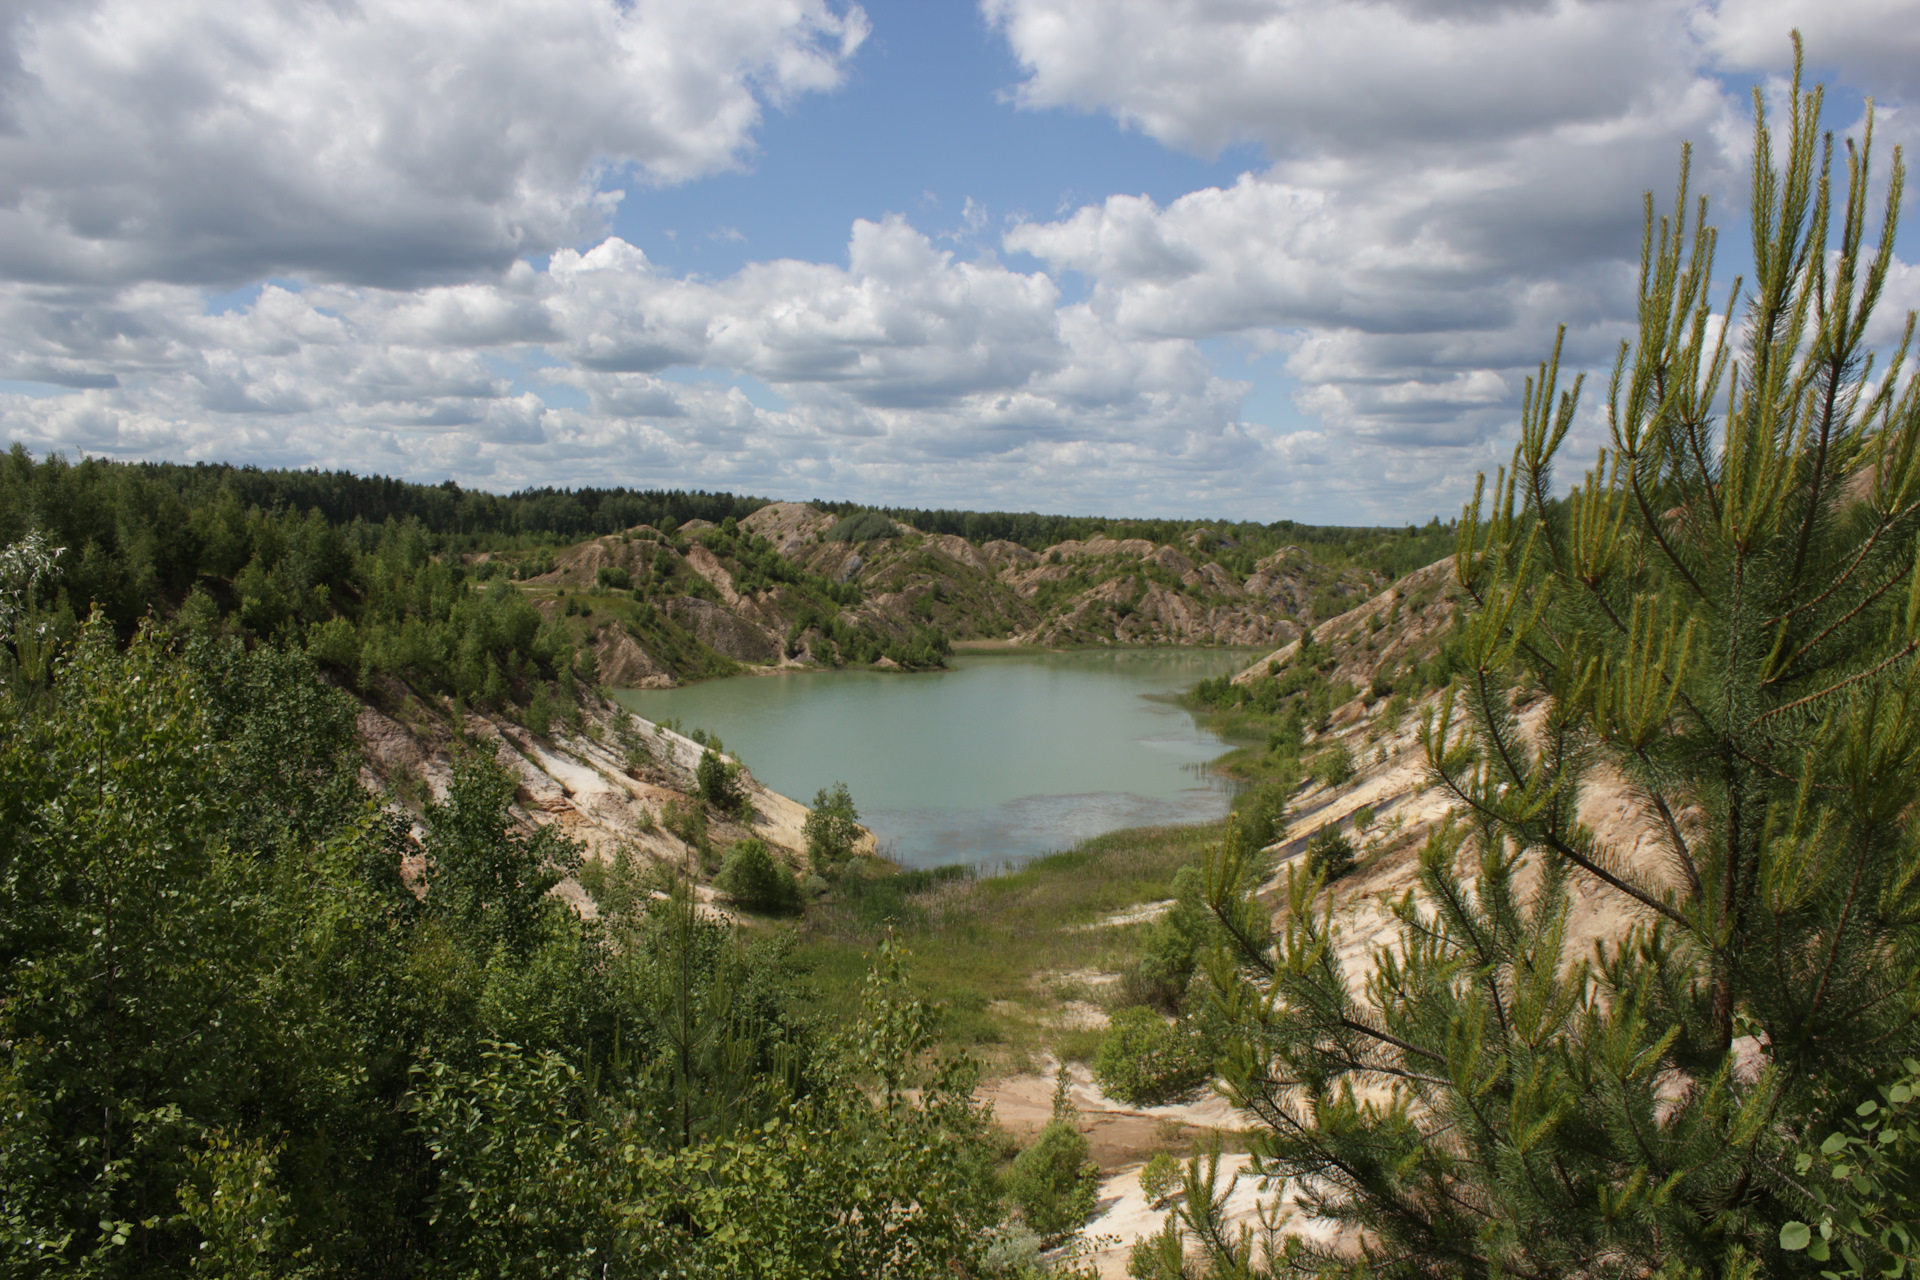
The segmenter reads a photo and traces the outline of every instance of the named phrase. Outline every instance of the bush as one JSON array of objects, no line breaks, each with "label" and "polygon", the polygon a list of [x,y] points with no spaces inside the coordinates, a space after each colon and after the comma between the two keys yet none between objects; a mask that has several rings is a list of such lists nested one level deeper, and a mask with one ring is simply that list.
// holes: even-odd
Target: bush
[{"label": "bush", "polygon": [[1329,786],[1341,786],[1351,780],[1355,773],[1355,765],[1350,750],[1342,743],[1316,755],[1311,764],[1312,776]]},{"label": "bush", "polygon": [[1197,866],[1184,866],[1175,873],[1170,890],[1175,901],[1169,912],[1148,929],[1139,960],[1123,973],[1119,994],[1123,1005],[1145,1005],[1173,1016],[1181,1012],[1200,954],[1210,939],[1211,916],[1206,906],[1203,875]]},{"label": "bush", "polygon": [[822,788],[816,794],[812,808],[803,825],[803,833],[807,841],[809,853],[815,871],[824,875],[849,857],[860,834],[859,817],[845,783],[839,782],[832,788]]},{"label": "bush", "polygon": [[1021,1211],[1028,1226],[1046,1242],[1057,1242],[1082,1226],[1092,1211],[1097,1197],[1098,1171],[1088,1158],[1090,1145],[1071,1118],[1057,1117],[1043,1128],[1032,1145],[1015,1158],[1006,1178],[1008,1196]]},{"label": "bush", "polygon": [[697,804],[682,806],[678,801],[668,800],[662,810],[662,824],[665,829],[696,851],[704,862],[712,850],[708,840],[708,825],[705,806]]},{"label": "bush", "polygon": [[1240,833],[1249,847],[1256,850],[1272,843],[1284,828],[1286,821],[1286,801],[1291,788],[1289,779],[1276,779],[1251,789],[1241,797],[1236,807]]},{"label": "bush", "polygon": [[1211,1059],[1199,1041],[1182,1025],[1170,1022],[1150,1009],[1138,1006],[1117,1011],[1093,1063],[1093,1073],[1106,1093],[1136,1106],[1150,1106],[1189,1099],[1211,1075]]},{"label": "bush", "polygon": [[602,588],[609,588],[623,591],[632,588],[632,578],[629,569],[617,566],[606,566],[598,569],[596,576],[596,585]]},{"label": "bush", "polygon": [[709,747],[702,755],[696,767],[696,782],[700,797],[719,812],[731,816],[740,814],[746,804],[746,796],[738,781],[739,764],[724,759]]},{"label": "bush", "polygon": [[797,909],[800,901],[800,888],[792,871],[774,859],[764,842],[753,837],[736,843],[728,853],[722,868],[714,882],[715,887],[733,903],[749,910],[771,913],[788,912]]},{"label": "bush", "polygon": [[530,701],[521,717],[522,724],[535,737],[546,738],[550,733],[554,710],[546,686],[537,683]]},{"label": "bush", "polygon": [[1185,1180],[1181,1163],[1165,1150],[1154,1154],[1142,1171],[1141,1182],[1143,1194],[1149,1203],[1157,1207],[1165,1198],[1179,1190]]},{"label": "bush", "polygon": [[1349,838],[1335,827],[1327,826],[1321,828],[1310,838],[1306,853],[1308,875],[1323,874],[1329,883],[1351,872],[1355,862],[1355,850]]}]

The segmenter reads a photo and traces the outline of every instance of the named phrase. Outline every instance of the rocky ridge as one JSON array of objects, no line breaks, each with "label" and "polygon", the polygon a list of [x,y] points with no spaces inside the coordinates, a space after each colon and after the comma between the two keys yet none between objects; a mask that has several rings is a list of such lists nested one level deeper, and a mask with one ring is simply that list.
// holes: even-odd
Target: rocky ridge
[{"label": "rocky ridge", "polygon": [[914,666],[899,650],[936,635],[947,641],[989,640],[1036,646],[1095,644],[1264,646],[1290,641],[1332,601],[1368,597],[1384,583],[1378,572],[1322,565],[1297,547],[1283,547],[1239,573],[1223,565],[1207,531],[1195,531],[1182,548],[1139,538],[1067,540],[1038,551],[1009,541],[974,542],[889,521],[893,534],[849,543],[828,537],[840,520],[807,504],[773,502],[729,528],[695,520],[666,534],[645,525],[517,562],[520,587],[546,616],[566,620],[595,654],[602,683],[618,687],[653,687],[747,667],[833,667],[864,653]]}]

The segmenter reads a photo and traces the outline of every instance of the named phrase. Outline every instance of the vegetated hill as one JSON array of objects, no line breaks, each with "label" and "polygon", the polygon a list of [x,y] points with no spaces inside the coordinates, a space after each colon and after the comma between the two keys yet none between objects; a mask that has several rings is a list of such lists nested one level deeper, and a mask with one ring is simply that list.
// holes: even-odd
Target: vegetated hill
[{"label": "vegetated hill", "polygon": [[955,640],[997,640],[1036,645],[1114,644],[1259,646],[1289,641],[1308,625],[1369,597],[1388,581],[1386,569],[1410,549],[1436,546],[1444,530],[1372,531],[1372,541],[1323,559],[1294,544],[1263,550],[1208,527],[1177,527],[1174,541],[1092,535],[1035,548],[999,537],[978,542],[954,533],[930,533],[870,510],[837,517],[810,504],[770,503],[741,520],[693,521],[667,529],[642,525],[568,548],[476,557],[510,569],[544,616],[564,620],[594,652],[601,682],[631,688],[728,673],[741,664],[769,666],[933,666]]}]

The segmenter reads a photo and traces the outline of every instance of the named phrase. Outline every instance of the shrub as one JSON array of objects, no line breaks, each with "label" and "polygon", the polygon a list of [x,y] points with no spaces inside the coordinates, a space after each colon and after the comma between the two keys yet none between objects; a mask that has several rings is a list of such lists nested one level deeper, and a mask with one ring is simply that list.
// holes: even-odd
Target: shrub
[{"label": "shrub", "polygon": [[1167,914],[1150,927],[1143,942],[1141,958],[1123,973],[1119,995],[1123,1005],[1146,1005],[1174,1016],[1181,1011],[1201,952],[1210,939],[1211,916],[1205,904],[1204,879],[1198,867],[1188,866],[1178,869],[1170,887],[1176,901]]},{"label": "shrub", "polygon": [[520,718],[523,726],[536,737],[545,738],[549,734],[554,711],[546,686],[542,684],[536,684],[531,700]]},{"label": "shrub", "polygon": [[714,882],[716,888],[733,903],[749,910],[771,913],[788,912],[797,908],[800,901],[800,890],[793,872],[773,858],[764,842],[754,838],[739,841],[729,850],[722,868]]},{"label": "shrub", "polygon": [[1141,1175],[1141,1183],[1143,1194],[1150,1204],[1157,1206],[1168,1196],[1177,1191],[1182,1185],[1184,1177],[1181,1164],[1166,1151],[1158,1151],[1148,1162]]},{"label": "shrub", "polygon": [[737,763],[726,760],[710,748],[704,751],[696,767],[696,782],[700,797],[719,812],[730,816],[739,814],[746,806],[746,796],[739,782],[739,767]]},{"label": "shrub", "polygon": [[598,569],[596,575],[596,586],[620,590],[629,590],[632,586],[632,577],[628,568],[617,566],[605,566]]},{"label": "shrub", "polygon": [[704,861],[711,850],[708,840],[708,826],[705,807],[698,804],[683,806],[677,801],[669,800],[662,809],[662,824],[668,832],[674,835],[696,851]]},{"label": "shrub", "polygon": [[1071,1118],[1055,1118],[1042,1129],[1032,1145],[1015,1157],[1006,1179],[1008,1197],[1018,1206],[1029,1228],[1047,1242],[1057,1242],[1082,1226],[1092,1211],[1097,1197],[1098,1171],[1088,1158],[1090,1145]]},{"label": "shrub", "polygon": [[1328,883],[1339,879],[1351,871],[1355,862],[1355,851],[1349,838],[1335,827],[1327,826],[1321,828],[1310,838],[1306,853],[1308,875],[1324,874]]},{"label": "shrub", "polygon": [[1271,843],[1284,828],[1286,820],[1286,800],[1290,790],[1289,779],[1276,779],[1251,789],[1241,797],[1237,807],[1239,831],[1250,848],[1259,849]]},{"label": "shrub", "polygon": [[361,647],[359,635],[350,621],[337,616],[311,629],[308,636],[308,650],[315,660],[333,665],[352,676],[357,676],[361,662]]},{"label": "shrub", "polygon": [[1149,1106],[1188,1099],[1204,1084],[1211,1073],[1211,1059],[1197,1038],[1185,1026],[1170,1022],[1150,1009],[1137,1006],[1117,1011],[1093,1063],[1093,1073],[1106,1093],[1134,1105]]},{"label": "shrub", "polygon": [[1363,805],[1352,814],[1352,823],[1354,830],[1364,833],[1372,827],[1376,820],[1375,810],[1369,805]]},{"label": "shrub", "polygon": [[1327,785],[1337,787],[1349,782],[1354,776],[1355,766],[1351,751],[1342,743],[1315,755],[1311,765],[1312,775]]},{"label": "shrub", "polygon": [[849,857],[860,834],[859,817],[845,782],[838,782],[831,788],[822,788],[816,794],[812,808],[803,825],[803,833],[807,841],[809,853],[815,871],[824,875]]}]

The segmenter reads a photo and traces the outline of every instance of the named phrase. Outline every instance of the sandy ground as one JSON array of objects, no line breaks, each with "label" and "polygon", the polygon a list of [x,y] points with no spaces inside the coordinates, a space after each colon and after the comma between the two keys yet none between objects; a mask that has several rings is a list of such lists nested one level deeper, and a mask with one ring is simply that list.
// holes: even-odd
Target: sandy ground
[{"label": "sandy ground", "polygon": [[[1096,1246],[1087,1256],[1104,1280],[1125,1280],[1128,1254],[1135,1241],[1160,1231],[1167,1212],[1148,1203],[1139,1180],[1148,1156],[1161,1149],[1181,1155],[1209,1130],[1236,1130],[1247,1126],[1250,1120],[1217,1095],[1207,1094],[1190,1103],[1138,1108],[1106,1096],[1084,1065],[1069,1065],[1069,1094],[1102,1176],[1095,1213],[1084,1229],[1083,1238]],[[977,1096],[992,1105],[998,1121],[1027,1142],[1051,1118],[1057,1061],[1048,1059],[1042,1072],[1012,1076],[983,1086]],[[1220,1158],[1219,1187],[1232,1187],[1225,1212],[1231,1224],[1254,1223],[1262,1202],[1274,1197],[1259,1190],[1259,1180],[1245,1173],[1248,1156],[1228,1153]],[[1310,1220],[1295,1219],[1290,1226],[1301,1234],[1332,1236],[1330,1231]],[[1290,1189],[1282,1203],[1291,1201]]]}]

